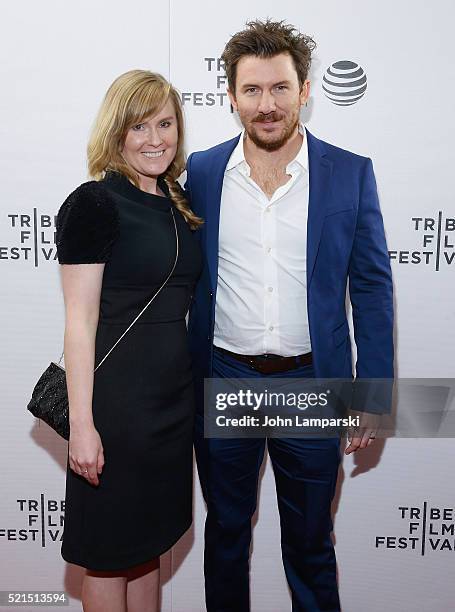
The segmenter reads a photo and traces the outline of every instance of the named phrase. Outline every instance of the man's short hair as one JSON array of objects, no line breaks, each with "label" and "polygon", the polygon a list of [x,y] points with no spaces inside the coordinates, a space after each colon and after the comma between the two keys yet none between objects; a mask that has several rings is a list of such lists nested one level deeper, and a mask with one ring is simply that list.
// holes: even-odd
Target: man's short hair
[{"label": "man's short hair", "polygon": [[311,62],[311,55],[316,46],[314,40],[310,37],[300,33],[293,25],[287,24],[283,21],[275,22],[268,19],[264,22],[259,20],[247,22],[245,29],[233,35],[226,45],[221,57],[224,63],[229,89],[235,94],[237,64],[242,57],[249,56],[254,56],[262,58],[270,58],[282,53],[288,53],[292,58],[298,77],[300,88],[307,78]]}]

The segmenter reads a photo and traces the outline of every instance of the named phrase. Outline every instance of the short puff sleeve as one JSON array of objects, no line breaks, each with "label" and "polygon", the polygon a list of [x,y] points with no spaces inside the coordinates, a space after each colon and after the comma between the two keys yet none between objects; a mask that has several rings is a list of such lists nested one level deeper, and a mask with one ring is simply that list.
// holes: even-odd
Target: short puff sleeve
[{"label": "short puff sleeve", "polygon": [[62,205],[57,215],[56,228],[56,241],[58,260],[60,264],[106,263],[110,258],[112,247],[118,235],[119,230],[118,213],[114,202],[102,183],[95,181],[90,181],[79,186],[75,191],[71,193]]}]

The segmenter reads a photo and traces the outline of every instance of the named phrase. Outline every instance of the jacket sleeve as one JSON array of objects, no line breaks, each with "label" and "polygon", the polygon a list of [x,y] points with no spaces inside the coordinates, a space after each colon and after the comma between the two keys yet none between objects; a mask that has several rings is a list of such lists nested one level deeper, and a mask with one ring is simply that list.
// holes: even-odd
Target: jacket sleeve
[{"label": "jacket sleeve", "polygon": [[361,179],[359,204],[354,241],[349,264],[349,289],[353,315],[354,333],[357,351],[356,376],[360,378],[393,378],[393,290],[391,270],[382,217],[380,210],[372,161],[366,158]]},{"label": "jacket sleeve", "polygon": [[354,241],[349,264],[349,289],[352,308],[355,340],[357,349],[356,378],[353,388],[351,407],[356,411],[377,414],[389,414],[392,408],[394,366],[393,325],[394,318],[393,307],[393,289],[391,271],[382,217],[380,210],[374,173],[371,159],[366,159],[361,180],[359,204]]}]

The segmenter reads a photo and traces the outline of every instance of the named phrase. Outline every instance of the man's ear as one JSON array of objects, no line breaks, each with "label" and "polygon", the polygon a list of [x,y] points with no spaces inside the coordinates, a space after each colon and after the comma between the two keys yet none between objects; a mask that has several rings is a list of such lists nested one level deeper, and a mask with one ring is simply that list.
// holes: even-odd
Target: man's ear
[{"label": "man's ear", "polygon": [[310,81],[307,79],[304,83],[301,88],[300,95],[300,102],[301,106],[303,106],[307,103],[310,93]]},{"label": "man's ear", "polygon": [[227,88],[227,93],[231,104],[235,111],[239,110],[238,109],[235,96],[229,88]]}]

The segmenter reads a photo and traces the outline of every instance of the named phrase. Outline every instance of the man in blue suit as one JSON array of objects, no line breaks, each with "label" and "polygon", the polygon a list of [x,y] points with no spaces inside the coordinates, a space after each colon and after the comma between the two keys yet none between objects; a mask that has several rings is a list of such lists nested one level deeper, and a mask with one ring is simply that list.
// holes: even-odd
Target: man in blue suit
[{"label": "man in blue suit", "polygon": [[[288,24],[254,21],[230,39],[223,53],[230,100],[244,127],[242,135],[205,151],[192,154],[188,161],[187,189],[194,211],[206,220],[199,234],[207,264],[195,293],[189,321],[189,331],[199,411],[203,411],[203,379],[210,377],[243,378],[293,377],[352,378],[351,348],[345,307],[347,284],[352,308],[357,355],[356,374],[357,378],[393,378],[393,308],[391,272],[371,160],[325,143],[310,134],[299,121],[300,108],[308,100],[310,85],[307,78],[314,42]],[[207,611],[212,612],[249,612],[249,554],[252,516],[256,507],[258,476],[266,444],[274,470],[281,527],[282,558],[295,612],[340,611],[330,511],[340,458],[339,439],[206,439],[203,433],[203,418],[199,414],[196,425],[196,450],[199,474],[208,511],[205,534],[205,570]],[[376,433],[367,426],[353,433],[346,454],[368,446]]]}]

